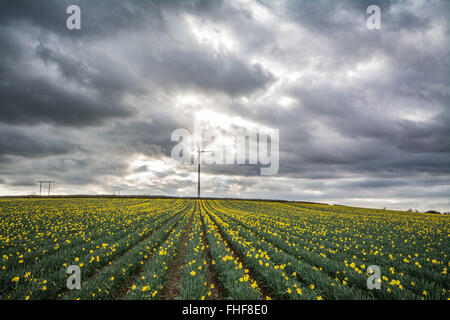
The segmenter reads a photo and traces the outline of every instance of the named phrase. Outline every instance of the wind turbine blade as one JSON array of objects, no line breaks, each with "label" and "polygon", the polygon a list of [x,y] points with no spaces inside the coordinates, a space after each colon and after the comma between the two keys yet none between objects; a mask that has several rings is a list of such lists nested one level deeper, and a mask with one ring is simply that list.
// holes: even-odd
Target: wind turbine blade
[{"label": "wind turbine blade", "polygon": [[200,148],[198,142],[196,142],[197,146],[197,150],[200,151]]}]

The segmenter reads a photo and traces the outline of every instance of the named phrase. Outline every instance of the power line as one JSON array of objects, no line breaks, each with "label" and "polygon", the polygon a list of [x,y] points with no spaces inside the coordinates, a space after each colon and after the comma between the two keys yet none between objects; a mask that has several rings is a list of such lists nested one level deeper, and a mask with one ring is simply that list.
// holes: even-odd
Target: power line
[{"label": "power line", "polygon": [[51,189],[51,185],[56,182],[54,181],[45,180],[41,180],[39,181],[35,181],[37,182],[41,185],[40,186],[39,196],[42,196],[42,185],[44,184],[48,184],[48,196],[50,196]]}]

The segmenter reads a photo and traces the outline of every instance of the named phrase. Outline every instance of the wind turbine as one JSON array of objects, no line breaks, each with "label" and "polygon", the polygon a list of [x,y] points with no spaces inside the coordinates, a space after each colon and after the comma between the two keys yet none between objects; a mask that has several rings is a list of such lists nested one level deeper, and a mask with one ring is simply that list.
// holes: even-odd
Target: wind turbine
[{"label": "wind turbine", "polygon": [[198,198],[200,198],[200,174],[201,170],[200,167],[201,161],[201,157],[202,153],[212,152],[214,151],[205,150],[201,150],[201,149],[198,143],[197,144],[197,151],[198,157],[197,155],[198,169]]}]

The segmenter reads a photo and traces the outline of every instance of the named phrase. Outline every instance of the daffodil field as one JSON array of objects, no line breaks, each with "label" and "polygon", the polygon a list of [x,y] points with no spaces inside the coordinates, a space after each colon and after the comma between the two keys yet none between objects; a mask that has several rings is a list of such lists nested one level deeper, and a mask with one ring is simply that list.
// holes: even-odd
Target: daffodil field
[{"label": "daffodil field", "polygon": [[[40,198],[36,199],[0,199],[0,300],[65,299],[121,299],[170,300],[175,299],[198,300],[237,299],[241,300],[296,299],[332,300],[337,299],[450,299],[449,284],[450,216],[292,202],[228,200],[97,198],[67,198],[51,199]],[[69,265],[80,267],[81,288],[70,290],[67,285]],[[379,266],[378,288],[368,288],[368,279],[372,274],[370,266]]]}]

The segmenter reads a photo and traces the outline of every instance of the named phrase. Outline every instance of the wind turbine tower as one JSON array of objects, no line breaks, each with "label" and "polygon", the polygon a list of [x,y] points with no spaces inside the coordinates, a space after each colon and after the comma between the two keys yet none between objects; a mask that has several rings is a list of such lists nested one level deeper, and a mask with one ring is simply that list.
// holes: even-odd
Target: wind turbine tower
[{"label": "wind turbine tower", "polygon": [[214,151],[202,150],[200,147],[198,143],[197,144],[197,151],[198,157],[197,155],[198,169],[198,189],[197,187],[198,194],[198,198],[200,198],[201,190],[200,184],[201,185],[200,181],[201,181],[200,177],[201,169],[201,156],[203,153],[212,152]]}]

